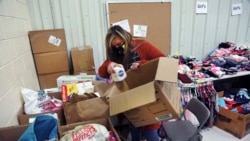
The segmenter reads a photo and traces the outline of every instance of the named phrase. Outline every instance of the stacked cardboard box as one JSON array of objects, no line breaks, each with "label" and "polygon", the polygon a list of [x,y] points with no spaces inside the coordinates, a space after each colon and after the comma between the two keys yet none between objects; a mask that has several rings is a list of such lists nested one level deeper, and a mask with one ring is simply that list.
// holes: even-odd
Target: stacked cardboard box
[{"label": "stacked cardboard box", "polygon": [[29,33],[29,37],[33,55],[37,73],[39,81],[40,87],[42,89],[48,88],[52,88],[57,86],[56,79],[60,76],[69,74],[69,65],[68,56],[64,31],[63,29],[57,29],[53,30],[44,30],[30,31]]}]

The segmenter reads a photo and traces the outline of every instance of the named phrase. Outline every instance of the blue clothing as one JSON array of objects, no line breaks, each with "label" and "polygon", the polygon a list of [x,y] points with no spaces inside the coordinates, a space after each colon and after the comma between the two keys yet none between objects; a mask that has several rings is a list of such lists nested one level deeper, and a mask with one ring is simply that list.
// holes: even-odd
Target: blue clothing
[{"label": "blue clothing", "polygon": [[58,122],[54,117],[47,115],[38,115],[33,123],[29,125],[29,126],[19,138],[18,141],[40,141],[51,140],[56,141],[58,138],[57,131],[58,133]]}]

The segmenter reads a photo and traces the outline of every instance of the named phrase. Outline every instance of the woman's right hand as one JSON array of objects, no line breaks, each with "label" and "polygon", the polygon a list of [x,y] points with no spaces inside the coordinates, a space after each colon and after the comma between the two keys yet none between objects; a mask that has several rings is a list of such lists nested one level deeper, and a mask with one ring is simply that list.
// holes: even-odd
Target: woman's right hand
[{"label": "woman's right hand", "polygon": [[119,66],[121,66],[121,64],[118,64],[114,62],[110,62],[107,69],[108,73],[110,74],[114,73],[114,67]]}]

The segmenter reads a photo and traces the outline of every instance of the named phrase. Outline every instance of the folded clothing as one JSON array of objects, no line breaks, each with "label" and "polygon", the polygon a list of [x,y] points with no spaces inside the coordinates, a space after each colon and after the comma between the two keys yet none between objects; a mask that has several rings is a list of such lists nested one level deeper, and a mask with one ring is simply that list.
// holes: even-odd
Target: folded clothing
[{"label": "folded clothing", "polygon": [[248,94],[247,90],[242,88],[243,89],[240,89],[234,98],[234,100],[238,102],[239,103],[243,103],[241,104],[245,103],[248,103],[250,100],[250,98]]},{"label": "folded clothing", "polygon": [[192,83],[193,82],[189,77],[187,74],[178,73],[178,79],[183,83]]}]

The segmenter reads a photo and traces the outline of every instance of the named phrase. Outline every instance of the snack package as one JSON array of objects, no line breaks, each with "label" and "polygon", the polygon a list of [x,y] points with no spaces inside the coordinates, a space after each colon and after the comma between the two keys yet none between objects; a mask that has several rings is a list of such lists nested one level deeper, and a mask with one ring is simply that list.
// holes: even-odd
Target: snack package
[{"label": "snack package", "polygon": [[109,132],[105,126],[100,124],[96,124],[94,123],[92,124],[88,124],[76,126],[73,130],[70,130],[64,133],[64,136],[59,140],[62,141],[108,141],[109,139]]}]

